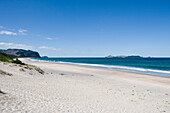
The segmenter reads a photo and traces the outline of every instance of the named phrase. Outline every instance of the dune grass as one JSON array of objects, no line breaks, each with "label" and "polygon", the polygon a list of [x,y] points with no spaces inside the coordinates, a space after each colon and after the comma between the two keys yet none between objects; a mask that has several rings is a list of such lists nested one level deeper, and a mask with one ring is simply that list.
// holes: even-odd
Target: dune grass
[{"label": "dune grass", "polygon": [[11,76],[13,75],[2,70],[0,70],[0,74],[2,75],[6,75]]},{"label": "dune grass", "polygon": [[[3,62],[12,63],[20,65],[20,66],[26,68],[24,69],[35,70],[41,74],[44,74],[44,71],[38,67],[32,65],[26,64],[19,60],[17,57],[10,55],[0,52],[0,61]],[[5,72],[1,70],[0,69],[0,74],[4,74],[7,72]]]}]

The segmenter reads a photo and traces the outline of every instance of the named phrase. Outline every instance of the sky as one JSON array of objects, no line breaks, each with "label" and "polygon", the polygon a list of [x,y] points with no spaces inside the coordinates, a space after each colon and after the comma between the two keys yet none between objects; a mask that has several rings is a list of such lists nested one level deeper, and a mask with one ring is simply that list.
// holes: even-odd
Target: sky
[{"label": "sky", "polygon": [[39,52],[43,56],[51,56],[55,57],[64,56],[96,56],[119,55],[130,55],[153,56],[170,57],[170,0],[0,0],[0,48],[3,49],[13,48],[30,49]]}]

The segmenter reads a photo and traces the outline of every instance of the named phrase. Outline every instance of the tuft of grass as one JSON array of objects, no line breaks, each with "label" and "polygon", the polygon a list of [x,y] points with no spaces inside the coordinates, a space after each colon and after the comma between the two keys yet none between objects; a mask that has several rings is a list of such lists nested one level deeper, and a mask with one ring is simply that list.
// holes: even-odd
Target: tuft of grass
[{"label": "tuft of grass", "polygon": [[66,75],[62,73],[61,73],[58,75]]},{"label": "tuft of grass", "polygon": [[24,67],[25,69],[34,70],[35,70],[41,74],[42,74],[46,73],[41,69],[38,67],[31,65],[25,64]]},{"label": "tuft of grass", "polygon": [[41,74],[44,74],[44,71],[38,67],[34,66],[33,66],[35,70]]},{"label": "tuft of grass", "polygon": [[2,70],[0,70],[0,74],[5,75],[11,76],[13,75]]},{"label": "tuft of grass", "polygon": [[26,71],[22,68],[18,69],[22,72],[24,72]]},{"label": "tuft of grass", "polygon": [[164,94],[168,96],[168,93],[166,93]]},{"label": "tuft of grass", "polygon": [[0,90],[1,95],[2,94],[7,94],[5,93]]}]

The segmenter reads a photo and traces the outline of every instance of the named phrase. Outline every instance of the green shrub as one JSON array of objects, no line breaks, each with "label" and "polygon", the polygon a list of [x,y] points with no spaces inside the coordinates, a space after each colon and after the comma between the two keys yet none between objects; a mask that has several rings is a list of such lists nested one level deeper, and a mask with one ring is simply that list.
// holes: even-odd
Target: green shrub
[{"label": "green shrub", "polygon": [[21,64],[21,65],[25,65],[25,63],[21,63],[23,62],[18,59],[15,60],[13,60],[12,63]]},{"label": "green shrub", "polygon": [[14,60],[12,59],[17,57],[10,55],[0,52],[0,61],[5,62],[12,62],[10,61]]}]

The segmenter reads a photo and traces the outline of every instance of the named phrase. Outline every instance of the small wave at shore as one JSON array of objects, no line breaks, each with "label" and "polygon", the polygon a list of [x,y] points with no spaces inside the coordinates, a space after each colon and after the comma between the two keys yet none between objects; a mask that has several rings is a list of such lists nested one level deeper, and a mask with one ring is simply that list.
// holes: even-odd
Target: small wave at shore
[{"label": "small wave at shore", "polygon": [[43,62],[47,62],[56,63],[62,64],[77,65],[82,66],[93,67],[98,68],[113,69],[122,71],[133,72],[147,74],[149,74],[159,76],[170,77],[170,71],[160,70],[152,69],[140,68],[136,67],[124,66],[110,65],[96,64],[80,63],[67,62],[59,61],[42,60],[34,59],[29,59],[31,60]]}]

